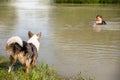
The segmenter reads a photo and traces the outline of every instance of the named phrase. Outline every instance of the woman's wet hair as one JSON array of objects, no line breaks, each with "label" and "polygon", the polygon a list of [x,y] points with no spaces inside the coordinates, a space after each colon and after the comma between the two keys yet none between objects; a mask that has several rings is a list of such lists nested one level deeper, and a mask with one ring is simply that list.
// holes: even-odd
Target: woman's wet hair
[{"label": "woman's wet hair", "polygon": [[102,16],[101,15],[97,15],[96,18],[98,17],[102,18]]}]

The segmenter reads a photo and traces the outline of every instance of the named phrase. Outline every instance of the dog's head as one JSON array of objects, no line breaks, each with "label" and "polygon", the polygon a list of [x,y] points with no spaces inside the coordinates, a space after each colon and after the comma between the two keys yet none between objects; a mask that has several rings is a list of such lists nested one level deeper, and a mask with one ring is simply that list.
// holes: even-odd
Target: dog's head
[{"label": "dog's head", "polygon": [[37,34],[33,34],[30,30],[28,33],[29,38],[28,43],[31,43],[35,45],[37,49],[38,51],[39,49],[39,47],[41,35],[42,33],[41,32]]},{"label": "dog's head", "polygon": [[38,41],[39,43],[40,41],[41,35],[42,33],[41,32],[37,34],[33,34],[30,30],[28,33],[29,39],[31,39],[33,37],[37,39]]}]

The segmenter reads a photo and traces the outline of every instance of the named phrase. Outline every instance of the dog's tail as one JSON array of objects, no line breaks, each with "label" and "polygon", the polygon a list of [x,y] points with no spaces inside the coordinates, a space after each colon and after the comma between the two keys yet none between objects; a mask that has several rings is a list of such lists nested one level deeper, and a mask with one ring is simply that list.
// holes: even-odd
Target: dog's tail
[{"label": "dog's tail", "polygon": [[20,52],[23,46],[23,41],[20,37],[16,36],[13,37],[9,38],[6,45],[6,52],[7,50],[8,54],[13,55],[19,52],[19,50]]}]

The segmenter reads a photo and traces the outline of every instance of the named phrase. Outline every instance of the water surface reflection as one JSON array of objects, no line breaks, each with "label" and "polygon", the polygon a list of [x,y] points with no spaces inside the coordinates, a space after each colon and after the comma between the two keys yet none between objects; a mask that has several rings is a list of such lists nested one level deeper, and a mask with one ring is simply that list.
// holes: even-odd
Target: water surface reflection
[{"label": "water surface reflection", "polygon": [[[59,74],[63,76],[67,77],[75,75],[79,72],[81,71],[83,73],[88,76],[93,76],[98,80],[119,80],[120,78],[119,76],[120,74],[119,70],[120,66],[120,36],[119,38],[120,32],[119,26],[120,18],[119,12],[120,14],[119,5],[118,7],[114,5],[73,5],[52,5],[40,4],[42,3],[37,4],[36,2],[31,2],[34,0],[30,0],[30,2],[25,1],[17,2],[10,3],[10,5],[4,6],[0,6],[0,44],[1,46],[5,46],[6,39],[7,39],[13,35],[18,35],[24,39],[24,40],[28,40],[27,33],[30,30],[36,33],[41,32],[43,33],[41,43],[39,55],[38,62],[44,61],[50,65],[53,68],[58,71]],[[101,32],[97,33],[93,31],[92,20],[93,22],[94,18],[97,14],[99,14],[103,15],[107,22],[113,24],[112,29],[110,28],[112,30],[107,29],[103,29]],[[1,56],[2,55],[6,56],[7,55],[4,47],[0,47],[1,52]],[[114,25],[117,25],[118,27],[117,29],[114,29]]]}]

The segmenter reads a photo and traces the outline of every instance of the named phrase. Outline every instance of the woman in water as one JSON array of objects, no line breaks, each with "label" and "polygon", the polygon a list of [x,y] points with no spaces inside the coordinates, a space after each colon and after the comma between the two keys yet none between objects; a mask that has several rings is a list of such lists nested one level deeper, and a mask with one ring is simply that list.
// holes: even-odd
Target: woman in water
[{"label": "woman in water", "polygon": [[95,24],[98,25],[105,25],[106,23],[103,19],[101,15],[97,15],[96,18]]},{"label": "woman in water", "polygon": [[94,25],[93,30],[96,32],[100,32],[102,30],[101,26],[96,26],[99,25],[106,25],[106,23],[103,19],[101,15],[97,15],[96,18],[96,22],[95,20],[93,27]]}]

